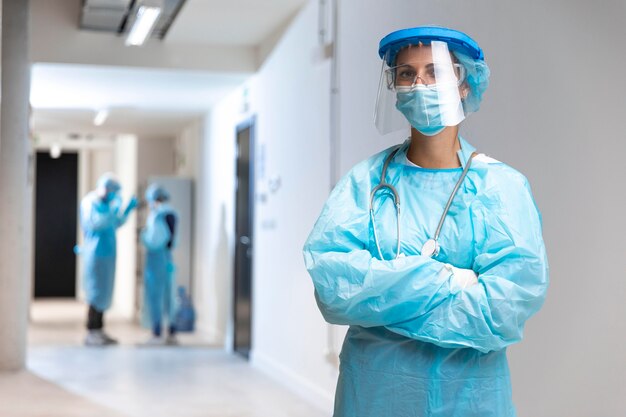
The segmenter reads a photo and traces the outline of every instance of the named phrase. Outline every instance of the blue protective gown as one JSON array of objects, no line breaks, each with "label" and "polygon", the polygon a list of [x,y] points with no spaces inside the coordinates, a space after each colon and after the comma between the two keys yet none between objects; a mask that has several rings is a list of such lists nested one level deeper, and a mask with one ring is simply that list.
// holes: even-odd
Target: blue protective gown
[{"label": "blue protective gown", "polygon": [[[393,159],[387,172],[387,181],[397,188],[402,204],[400,219],[403,257],[388,261],[378,260],[369,215],[370,190],[379,184],[383,163],[391,148],[355,166],[334,188],[304,247],[305,263],[313,280],[317,304],[327,322],[350,326],[340,355],[341,363],[335,401],[335,417],[515,417],[506,352],[507,346],[522,339],[524,323],[542,306],[548,284],[548,267],[541,229],[541,220],[525,177],[505,164],[480,158],[474,160],[445,221],[439,240],[441,247],[439,255],[433,259],[419,255],[426,239],[432,238],[445,205],[462,169],[427,169],[409,165],[406,161],[407,141]],[[396,246],[396,215],[391,199],[379,196],[375,201],[375,212],[384,259],[393,258]],[[472,270],[478,275],[478,284],[462,289],[455,281],[445,263]],[[474,149],[461,138],[460,160],[464,166]]]},{"label": "blue protective gown", "polygon": [[120,208],[120,200],[116,199],[110,202],[103,201],[93,190],[82,199],[80,207],[80,217],[84,240],[79,252],[83,258],[83,284],[86,295],[87,302],[99,311],[103,312],[111,306],[114,286],[116,255],[116,229],[125,223],[128,216]]},{"label": "blue protective gown", "polygon": [[[161,204],[151,210],[141,235],[141,240],[146,249],[144,274],[145,284],[145,309],[149,317],[151,326],[160,325],[165,313],[171,326],[173,325],[175,309],[175,269],[172,257],[171,249],[167,244],[175,241],[175,236],[173,236],[166,222],[166,215],[173,215],[176,220],[174,223],[178,224],[177,215],[173,209],[167,204]],[[176,234],[176,226],[173,233]]]}]

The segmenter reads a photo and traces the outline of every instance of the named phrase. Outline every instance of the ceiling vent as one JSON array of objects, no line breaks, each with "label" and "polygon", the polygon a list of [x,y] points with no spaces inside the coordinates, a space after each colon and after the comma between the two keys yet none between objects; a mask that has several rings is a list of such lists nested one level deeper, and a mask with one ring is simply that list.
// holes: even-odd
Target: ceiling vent
[{"label": "ceiling vent", "polygon": [[114,33],[123,36],[129,33],[137,17],[137,13],[142,6],[157,6],[162,9],[152,31],[150,37],[154,39],[163,39],[185,2],[185,0],[83,0],[79,26],[83,30],[106,32]]}]

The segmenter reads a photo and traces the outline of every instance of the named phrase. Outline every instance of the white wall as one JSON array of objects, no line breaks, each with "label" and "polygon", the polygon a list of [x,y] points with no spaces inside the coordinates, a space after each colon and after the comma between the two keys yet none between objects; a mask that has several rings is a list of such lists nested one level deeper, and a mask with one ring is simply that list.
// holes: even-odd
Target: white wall
[{"label": "white wall", "polygon": [[228,96],[208,114],[203,122],[205,127],[201,151],[202,161],[200,175],[196,190],[198,212],[196,228],[198,238],[196,248],[198,253],[195,272],[194,301],[197,310],[199,330],[208,336],[213,343],[223,345],[230,349],[232,294],[231,288],[232,276],[234,208],[235,142],[235,127],[240,118],[238,104],[239,92]]},{"label": "white wall", "polygon": [[[330,142],[330,61],[322,59],[318,42],[319,20],[317,2],[311,2],[296,19],[257,76],[251,105],[257,116],[257,194],[267,194],[265,203],[257,201],[255,219],[253,286],[253,363],[319,405],[330,410],[337,373],[337,369],[326,361],[327,328],[315,304],[312,284],[303,263],[302,248],[329,192],[330,174],[329,152]],[[270,181],[279,181],[281,187],[272,192],[269,186]]]},{"label": "white wall", "polygon": [[138,163],[137,172],[138,184],[141,190],[144,191],[149,177],[154,176],[167,176],[174,175],[175,169],[175,147],[174,138],[149,138],[141,136],[138,141]]},{"label": "white wall", "polygon": [[182,177],[197,178],[200,168],[201,160],[199,156],[204,132],[203,119],[199,119],[190,124],[184,129],[180,133],[176,138],[174,143],[175,161],[175,174]]},{"label": "white wall", "polygon": [[[253,290],[253,332],[252,363],[321,407],[330,411],[337,373],[336,368],[326,361],[327,328],[315,304],[312,284],[304,266],[301,249],[329,191],[329,144],[330,62],[321,58],[321,49],[318,43],[318,17],[317,2],[310,2],[295,20],[259,72],[247,86],[216,106],[207,119],[207,134],[203,153],[205,189],[203,212],[207,221],[200,230],[209,237],[204,248],[203,293],[204,316],[213,317],[216,331],[228,345],[232,325],[231,320],[235,154],[236,125],[252,115],[256,115],[256,197],[254,241]],[[268,184],[279,179],[281,186],[272,192]]]},{"label": "white wall", "polygon": [[88,188],[87,192],[96,189],[97,182],[101,175],[108,172],[113,172],[115,169],[115,159],[114,144],[113,142],[111,148],[107,149],[97,149],[91,150],[87,157],[89,165]]},{"label": "white wall", "polygon": [[626,4],[616,0],[596,4],[581,0],[524,1],[480,0],[465,2],[451,0],[407,1],[343,0],[340,4],[341,115],[342,127],[341,170],[346,171],[351,165],[407,135],[380,138],[370,120],[381,66],[376,52],[380,38],[392,30],[425,24],[448,25],[470,33],[481,45],[493,75],[481,111],[464,122],[464,134],[478,149],[517,168],[529,178],[544,221],[544,232],[551,268],[551,285],[544,309],[527,324],[524,342],[509,350],[515,402],[520,416],[546,417],[563,416],[574,417],[626,415],[626,364],[623,347],[626,331],[626,283],[621,262],[626,251],[624,242],[626,197],[622,191],[626,170],[623,160],[626,144],[620,123],[626,111],[626,83],[623,76],[626,60],[621,42],[626,38]]}]

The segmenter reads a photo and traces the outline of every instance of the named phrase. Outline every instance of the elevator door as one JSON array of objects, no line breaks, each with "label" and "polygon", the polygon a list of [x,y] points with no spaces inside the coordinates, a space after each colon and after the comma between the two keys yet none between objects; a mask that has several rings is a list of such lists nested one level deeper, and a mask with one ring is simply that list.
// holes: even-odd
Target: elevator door
[{"label": "elevator door", "polygon": [[248,359],[252,344],[252,278],[253,232],[254,180],[253,148],[254,128],[253,121],[238,127],[237,134],[236,188],[236,222],[235,226],[236,234],[234,291],[234,350]]},{"label": "elevator door", "polygon": [[73,248],[76,243],[77,231],[77,197],[78,175],[78,155],[74,153],[64,153],[57,159],[51,158],[49,154],[44,152],[38,152],[36,170],[35,241],[35,273],[34,294],[35,298],[52,297],[69,297],[74,298],[76,294],[76,260]]}]

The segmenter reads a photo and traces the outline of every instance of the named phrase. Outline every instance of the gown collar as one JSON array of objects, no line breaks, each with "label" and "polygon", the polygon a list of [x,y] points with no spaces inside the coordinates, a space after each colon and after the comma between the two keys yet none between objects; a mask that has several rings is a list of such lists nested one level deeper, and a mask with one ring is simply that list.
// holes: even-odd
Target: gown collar
[{"label": "gown collar", "polygon": [[467,162],[471,156],[476,150],[473,146],[466,141],[459,135],[459,140],[461,148],[457,153],[462,168],[464,169]]},{"label": "gown collar", "polygon": [[[466,164],[470,157],[476,150],[475,148],[459,135],[459,140],[461,149],[457,153],[462,168],[464,169]],[[395,162],[403,162],[407,160],[407,154],[410,143],[410,136],[400,147],[399,151],[394,158]]]}]

